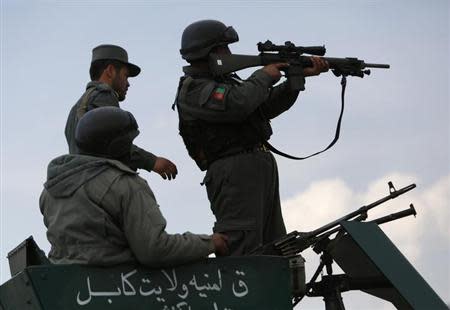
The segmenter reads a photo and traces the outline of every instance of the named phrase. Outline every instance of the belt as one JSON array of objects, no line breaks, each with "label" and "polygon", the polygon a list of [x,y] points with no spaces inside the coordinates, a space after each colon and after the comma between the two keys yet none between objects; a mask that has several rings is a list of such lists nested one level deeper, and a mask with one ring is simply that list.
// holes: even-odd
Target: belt
[{"label": "belt", "polygon": [[265,144],[261,143],[256,145],[255,145],[245,149],[237,153],[238,154],[245,153],[262,152],[269,152],[269,149],[267,148]]},{"label": "belt", "polygon": [[211,164],[217,160],[228,157],[240,154],[252,153],[259,152],[270,152],[269,148],[264,144],[260,143],[240,150],[232,151],[230,152],[217,157],[212,160],[208,161],[207,168],[205,169],[208,169]]}]

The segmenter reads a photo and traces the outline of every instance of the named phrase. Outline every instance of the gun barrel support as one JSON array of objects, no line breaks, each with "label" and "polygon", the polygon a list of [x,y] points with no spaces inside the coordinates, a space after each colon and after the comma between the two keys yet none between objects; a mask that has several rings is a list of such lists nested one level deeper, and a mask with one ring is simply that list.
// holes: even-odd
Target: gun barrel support
[{"label": "gun barrel support", "polygon": [[368,222],[373,222],[379,225],[396,220],[405,217],[412,215],[416,216],[418,214],[417,213],[412,203],[409,208],[386,216],[375,219]]}]

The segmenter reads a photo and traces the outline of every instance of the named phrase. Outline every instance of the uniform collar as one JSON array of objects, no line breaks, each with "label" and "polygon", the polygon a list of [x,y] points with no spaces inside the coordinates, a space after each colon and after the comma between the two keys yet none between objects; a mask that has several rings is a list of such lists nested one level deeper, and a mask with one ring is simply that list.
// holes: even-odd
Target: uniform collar
[{"label": "uniform collar", "polygon": [[213,77],[213,76],[209,70],[201,68],[194,67],[189,65],[190,66],[185,66],[183,67],[183,71],[185,74],[186,75],[194,77]]},{"label": "uniform collar", "polygon": [[112,93],[114,94],[117,99],[119,98],[119,94],[108,84],[103,82],[97,81],[91,81],[87,84],[86,89],[86,90],[94,87],[99,89],[108,90]]}]

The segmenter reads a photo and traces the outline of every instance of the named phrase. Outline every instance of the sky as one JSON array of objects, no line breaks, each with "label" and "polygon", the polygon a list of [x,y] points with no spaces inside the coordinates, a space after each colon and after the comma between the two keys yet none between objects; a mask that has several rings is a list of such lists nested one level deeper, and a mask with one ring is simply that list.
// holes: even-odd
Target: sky
[{"label": "sky", "polygon": [[[168,232],[185,232],[210,233],[214,222],[204,188],[200,184],[204,176],[188,156],[177,129],[177,113],[171,110],[182,66],[186,64],[179,55],[182,30],[192,22],[203,19],[218,19],[238,30],[240,41],[229,46],[234,53],[257,55],[256,43],[269,39],[280,45],[289,40],[299,45],[326,45],[328,57],[357,57],[367,62],[391,64],[390,70],[373,69],[371,76],[348,78],[345,109],[340,140],[331,150],[305,161],[294,161],[276,156],[279,168],[282,208],[288,230],[308,231],[319,227],[341,216],[388,194],[387,181],[393,181],[397,189],[415,182],[417,188],[403,197],[379,207],[368,215],[371,219],[404,209],[413,203],[419,215],[383,225],[384,231],[446,303],[450,303],[450,216],[449,212],[450,190],[449,67],[449,2],[445,0],[423,1],[416,0],[316,1],[225,1],[63,0],[1,0],[1,69],[0,108],[1,132],[0,264],[0,284],[10,278],[6,254],[31,234],[47,253],[49,246],[38,202],[46,177],[47,164],[51,159],[68,152],[63,130],[69,110],[82,94],[89,79],[88,73],[92,48],[100,44],[117,44],[127,49],[130,61],[142,67],[142,74],[130,80],[131,86],[122,107],[135,115],[142,134],[134,141],[137,145],[176,163],[179,173],[175,181],[165,181],[154,173],[140,172],[154,192],[168,223]],[[307,155],[325,147],[332,140],[340,106],[340,81],[331,72],[307,79],[305,90],[291,109],[272,121],[274,133],[270,141],[275,147],[294,155]],[[392,309],[392,305],[359,292],[343,293],[344,302],[349,308]],[[311,276],[320,260],[311,250],[303,252],[307,260],[307,279]],[[319,299],[308,298],[300,304],[309,309],[323,309],[323,302]],[[240,71],[241,78],[248,77],[254,69]]]}]

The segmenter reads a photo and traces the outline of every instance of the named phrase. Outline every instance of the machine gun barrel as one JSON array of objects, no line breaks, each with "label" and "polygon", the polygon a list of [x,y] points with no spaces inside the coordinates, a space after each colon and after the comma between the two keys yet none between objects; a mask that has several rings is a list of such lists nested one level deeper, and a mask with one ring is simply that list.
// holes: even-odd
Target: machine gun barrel
[{"label": "machine gun barrel", "polygon": [[[397,190],[393,185],[392,182],[388,182],[389,190],[389,195],[386,196],[368,205],[361,207],[357,210],[350,213],[338,219],[315,230],[308,232],[303,232],[293,231],[281,238],[268,244],[255,248],[250,254],[274,254],[288,257],[292,256],[325,239],[337,232],[341,231],[342,227],[340,227],[341,222],[350,220],[357,221],[364,221],[367,217],[367,212],[371,209],[377,206],[406,193],[415,188],[416,184],[411,184],[402,188]],[[412,204],[411,204],[409,209],[405,210],[382,217],[372,221],[378,224],[382,224],[388,222],[410,215],[417,215]]]},{"label": "machine gun barrel", "polygon": [[342,221],[346,221],[351,219],[362,214],[364,214],[371,209],[387,201],[395,198],[415,188],[416,186],[415,184],[411,184],[403,188],[396,190],[391,182],[388,183],[389,186],[390,194],[366,206],[363,206],[357,210],[346,215],[309,233],[310,234],[316,236],[323,233],[336,226]]},{"label": "machine gun barrel", "polygon": [[[368,222],[371,223],[375,223],[378,225],[384,224],[398,219],[412,215],[416,216],[418,214],[417,213],[412,203],[409,208],[395,213],[390,214],[386,216],[375,219],[371,221]],[[318,242],[329,237],[334,233],[342,231],[342,226],[338,226],[333,229],[328,231],[327,231],[320,235],[314,237],[310,240],[314,243]],[[355,218],[351,221],[363,221],[368,216],[359,216]]]}]

